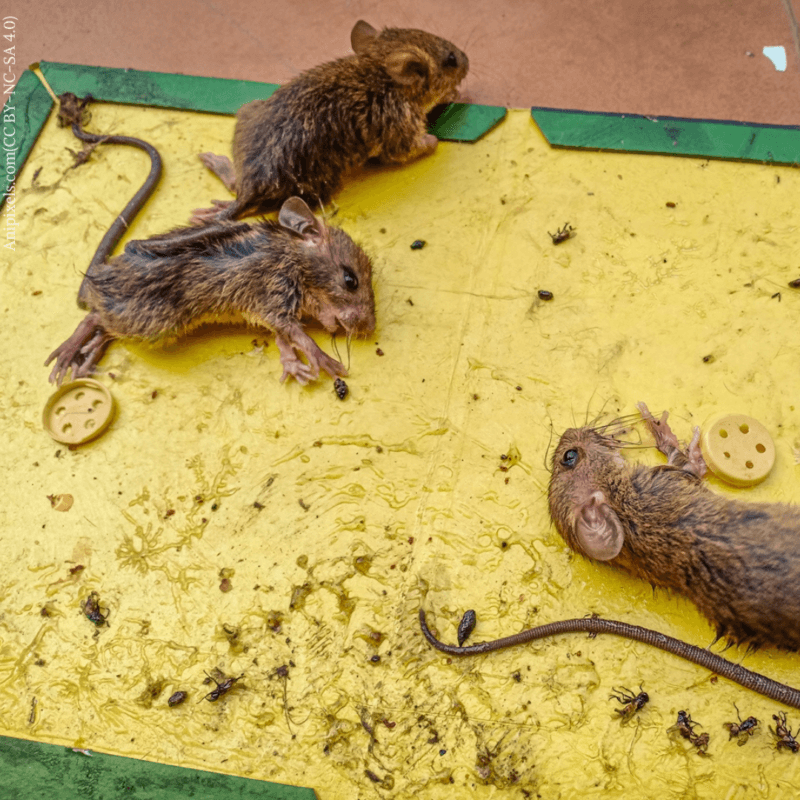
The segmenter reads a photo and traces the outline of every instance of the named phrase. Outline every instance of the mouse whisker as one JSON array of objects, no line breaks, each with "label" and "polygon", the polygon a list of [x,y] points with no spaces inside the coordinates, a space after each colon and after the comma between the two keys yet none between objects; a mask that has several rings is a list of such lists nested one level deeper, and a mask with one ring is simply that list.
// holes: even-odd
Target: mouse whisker
[{"label": "mouse whisker", "polygon": [[598,431],[601,431],[613,426],[620,425],[627,425],[633,422],[638,422],[641,418],[641,414],[638,412],[632,412],[632,413],[616,417],[603,425],[597,425],[597,417],[591,424],[586,426]]},{"label": "mouse whisker", "polygon": [[550,436],[546,450],[544,456],[544,468],[548,473],[553,474],[549,463],[549,454],[550,448],[552,444],[554,432],[553,423],[552,425],[552,418],[550,421]]},{"label": "mouse whisker", "polygon": [[337,358],[340,362],[342,361],[341,356],[339,350],[335,332],[331,334],[331,347]]}]

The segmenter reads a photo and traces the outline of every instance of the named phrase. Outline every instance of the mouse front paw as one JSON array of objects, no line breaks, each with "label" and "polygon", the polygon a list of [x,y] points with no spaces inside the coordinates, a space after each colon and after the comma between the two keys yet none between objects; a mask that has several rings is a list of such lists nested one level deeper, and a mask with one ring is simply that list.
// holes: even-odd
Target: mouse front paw
[{"label": "mouse front paw", "polygon": [[280,380],[283,384],[287,378],[294,378],[299,383],[304,386],[317,378],[318,374],[311,367],[295,356],[293,358],[287,359],[281,358],[281,362],[283,367],[283,372]]}]

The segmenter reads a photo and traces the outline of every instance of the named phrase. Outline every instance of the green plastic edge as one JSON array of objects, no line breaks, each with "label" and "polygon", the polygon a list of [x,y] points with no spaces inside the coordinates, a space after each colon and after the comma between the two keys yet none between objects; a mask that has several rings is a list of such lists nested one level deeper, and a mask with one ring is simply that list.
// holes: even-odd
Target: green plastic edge
[{"label": "green plastic edge", "polygon": [[242,105],[253,100],[267,98],[279,88],[278,84],[142,71],[131,69],[107,68],[43,61],[39,65],[45,78],[57,96],[68,91],[82,97],[89,94],[99,101],[200,111],[221,114],[235,114]]},{"label": "green plastic edge", "polygon": [[26,70],[21,76],[14,89],[9,95],[4,105],[2,121],[3,160],[4,164],[1,207],[8,197],[11,187],[31,150],[49,114],[53,104],[51,97],[33,72]]},{"label": "green plastic edge", "polygon": [[557,147],[697,157],[772,163],[780,165],[796,165],[800,160],[800,127],[792,126],[765,125],[757,123],[679,118],[666,116],[654,117],[533,107],[530,114],[551,146]]},{"label": "green plastic edge", "polygon": [[0,736],[0,795],[4,798],[57,798],[61,800],[111,800],[124,797],[133,800],[249,800],[316,800],[314,789],[289,786],[251,779],[94,752],[90,755],[61,746],[8,737]]}]

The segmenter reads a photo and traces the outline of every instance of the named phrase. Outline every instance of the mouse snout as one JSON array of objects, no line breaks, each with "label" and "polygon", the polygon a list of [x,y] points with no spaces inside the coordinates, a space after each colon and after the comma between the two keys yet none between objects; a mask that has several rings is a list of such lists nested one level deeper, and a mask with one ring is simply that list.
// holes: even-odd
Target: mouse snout
[{"label": "mouse snout", "polygon": [[365,306],[355,304],[341,309],[337,314],[338,321],[348,334],[361,335],[368,335],[374,332],[376,323],[374,310]]}]

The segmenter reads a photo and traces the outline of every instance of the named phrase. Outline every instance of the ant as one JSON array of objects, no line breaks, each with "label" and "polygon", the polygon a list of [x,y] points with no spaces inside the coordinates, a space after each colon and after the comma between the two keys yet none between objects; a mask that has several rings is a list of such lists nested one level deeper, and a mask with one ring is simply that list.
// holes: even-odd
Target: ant
[{"label": "ant", "polygon": [[621,723],[624,724],[631,719],[633,715],[642,709],[649,700],[649,695],[643,691],[640,683],[640,692],[637,696],[623,686],[618,691],[615,687],[611,687],[614,691],[609,695],[609,699],[614,699],[624,706],[622,709],[613,709],[621,716]]},{"label": "ant", "polygon": [[779,715],[773,715],[772,717],[776,722],[775,730],[770,729],[778,740],[776,745],[778,750],[784,747],[796,753],[800,750],[800,746],[791,731],[786,725],[786,716],[785,712],[780,712]]},{"label": "ant", "polygon": [[677,718],[677,722],[668,730],[677,730],[681,736],[686,739],[692,740],[697,736],[694,732],[694,727],[699,724],[693,721],[688,713],[683,710],[679,710]]},{"label": "ant", "polygon": [[548,232],[554,245],[557,245],[567,240],[573,236],[575,230],[569,223],[565,223],[563,228],[557,229],[555,234]]},{"label": "ant", "polygon": [[749,737],[753,735],[758,724],[758,720],[753,715],[743,721],[738,708],[734,702],[734,706],[737,712],[738,723],[724,723],[722,726],[729,730],[729,739],[738,738],[738,745],[742,746],[747,742]]},{"label": "ant", "polygon": [[[227,678],[221,683],[215,678],[206,672],[207,678],[203,683],[208,683],[212,681],[216,684],[216,688],[201,699],[206,699],[210,702],[214,702],[229,692],[236,682],[240,680],[244,677],[244,673],[237,677],[231,677]],[[221,673],[219,673],[221,677],[225,676]]]},{"label": "ant", "polygon": [[699,755],[707,755],[707,748],[711,737],[708,733],[698,734],[694,732],[694,727],[701,724],[696,723],[687,712],[680,710],[678,714],[677,722],[669,730],[677,730],[682,738],[688,739],[697,750]]}]

